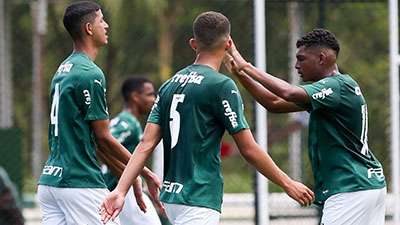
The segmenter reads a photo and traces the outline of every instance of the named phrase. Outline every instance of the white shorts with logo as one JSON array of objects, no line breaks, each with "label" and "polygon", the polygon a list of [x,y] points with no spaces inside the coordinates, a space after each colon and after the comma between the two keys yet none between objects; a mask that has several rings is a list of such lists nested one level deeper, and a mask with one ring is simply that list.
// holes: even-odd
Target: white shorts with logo
[{"label": "white shorts with logo", "polygon": [[161,222],[156,211],[151,201],[147,195],[143,194],[144,201],[147,207],[147,213],[142,212],[137,204],[136,199],[133,192],[133,188],[130,188],[125,198],[124,206],[122,210],[119,215],[121,225],[161,225]]},{"label": "white shorts with logo", "polygon": [[166,213],[170,222],[174,225],[219,225],[220,215],[218,211],[208,208],[203,207],[189,206],[178,204],[174,204],[164,203]]},{"label": "white shorts with logo", "polygon": [[327,199],[324,205],[321,225],[384,225],[385,217],[385,207],[386,187],[381,189],[375,189],[337,194],[332,196]]},{"label": "white shorts with logo", "polygon": [[[106,188],[62,188],[40,185],[39,184],[37,196],[42,214],[42,225],[103,225],[99,212],[100,205],[109,192]],[[119,225],[119,217],[114,220],[107,223],[107,225]]]}]

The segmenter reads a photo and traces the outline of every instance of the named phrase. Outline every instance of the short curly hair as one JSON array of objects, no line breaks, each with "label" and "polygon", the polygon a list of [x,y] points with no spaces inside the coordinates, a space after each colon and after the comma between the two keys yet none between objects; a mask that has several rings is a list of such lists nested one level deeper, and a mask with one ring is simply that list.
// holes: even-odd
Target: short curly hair
[{"label": "short curly hair", "polygon": [[340,50],[340,46],[334,34],[328,30],[317,28],[319,29],[314,29],[306,34],[297,41],[296,46],[298,49],[302,46],[309,47],[326,47],[331,49],[335,51],[336,55],[338,55]]}]

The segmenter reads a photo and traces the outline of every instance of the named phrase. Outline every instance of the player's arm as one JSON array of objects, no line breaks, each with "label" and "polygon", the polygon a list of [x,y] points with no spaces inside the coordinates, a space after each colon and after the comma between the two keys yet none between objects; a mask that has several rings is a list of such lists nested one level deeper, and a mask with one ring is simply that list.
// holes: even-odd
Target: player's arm
[{"label": "player's arm", "polygon": [[262,85],[276,95],[284,100],[288,102],[292,102],[296,103],[305,104],[309,103],[309,98],[305,90],[298,86],[292,85],[285,81],[281,79],[275,77],[263,71],[262,71],[255,67],[250,63],[245,60],[240,54],[236,48],[234,44],[233,44],[229,51],[229,53],[233,58],[237,66],[237,71],[243,71],[252,78],[258,81]]},{"label": "player's arm", "polygon": [[[145,128],[143,136],[141,140],[137,146],[128,163],[119,181],[117,186],[107,197],[103,202],[101,206],[102,221],[105,223],[109,220],[115,218],[119,213],[121,211],[126,194],[129,188],[132,184],[132,180],[134,180],[140,173],[143,170],[145,163],[161,139],[161,129],[159,125],[152,123],[148,123]],[[158,202],[158,207],[164,207]]]},{"label": "player's arm", "polygon": [[310,205],[314,199],[314,194],[309,188],[302,184],[293,180],[279,168],[267,153],[261,149],[261,148],[255,141],[249,129],[244,129],[232,135],[235,141],[242,156],[251,164],[261,173],[266,177],[276,184],[282,187],[289,196],[298,202],[302,205]]},{"label": "player's arm", "polygon": [[276,113],[284,113],[291,112],[304,111],[304,109],[295,104],[291,102],[286,101],[271,92],[256,81],[243,71],[239,71],[238,67],[236,63],[231,55],[227,54],[224,60],[225,67],[234,75],[238,78],[239,82],[246,88],[255,99],[258,102],[265,107],[268,111]]},{"label": "player's arm", "polygon": [[102,149],[97,148],[96,153],[96,154],[100,159],[103,162],[109,167],[115,176],[120,177],[122,173],[125,168],[125,164],[124,164],[111,155],[103,152]]},{"label": "player's arm", "polygon": [[[127,164],[132,154],[121,144],[113,137],[109,130],[109,120],[95,120],[91,122],[91,124],[93,130],[96,138],[96,142],[100,151],[107,157],[105,163],[110,162],[117,165],[121,163],[125,165]],[[155,178],[153,172],[146,167],[141,171],[141,174],[147,181]],[[118,177],[122,175],[122,171],[118,169],[113,171]],[[114,165],[110,165],[110,168],[113,170]]]}]

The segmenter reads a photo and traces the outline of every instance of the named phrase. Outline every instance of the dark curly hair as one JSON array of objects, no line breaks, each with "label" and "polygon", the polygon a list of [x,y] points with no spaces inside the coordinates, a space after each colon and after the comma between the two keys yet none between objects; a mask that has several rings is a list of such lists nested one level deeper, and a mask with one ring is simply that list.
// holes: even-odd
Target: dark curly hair
[{"label": "dark curly hair", "polygon": [[339,44],[334,34],[328,30],[317,28],[319,29],[314,29],[306,34],[297,41],[296,46],[298,49],[302,46],[309,47],[326,47],[331,49],[335,51],[336,52],[336,56],[339,54],[340,48]]}]

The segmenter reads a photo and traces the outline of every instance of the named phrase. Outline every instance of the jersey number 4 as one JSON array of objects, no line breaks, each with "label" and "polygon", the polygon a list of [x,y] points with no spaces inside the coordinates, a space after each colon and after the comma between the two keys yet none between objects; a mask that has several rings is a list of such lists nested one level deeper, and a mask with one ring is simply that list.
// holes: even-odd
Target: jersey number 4
[{"label": "jersey number 4", "polygon": [[170,109],[170,119],[171,119],[169,123],[171,138],[171,150],[175,147],[178,141],[180,129],[180,114],[177,110],[178,103],[183,103],[185,96],[184,94],[174,94],[173,97]]},{"label": "jersey number 4", "polygon": [[55,90],[53,96],[52,104],[51,106],[50,119],[51,125],[54,125],[54,136],[58,136],[58,118],[59,100],[60,95],[59,92],[59,83],[56,83],[55,86]]}]

